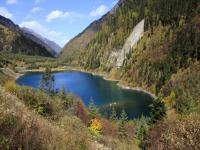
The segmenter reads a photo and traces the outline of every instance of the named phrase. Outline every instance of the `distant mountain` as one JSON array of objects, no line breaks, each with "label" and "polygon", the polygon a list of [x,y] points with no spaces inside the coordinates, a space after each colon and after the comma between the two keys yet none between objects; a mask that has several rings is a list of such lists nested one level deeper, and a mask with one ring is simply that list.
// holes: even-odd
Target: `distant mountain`
[{"label": "distant mountain", "polygon": [[17,25],[11,21],[11,20],[0,15],[0,51],[4,51],[11,52],[17,54],[35,55],[40,56],[50,57],[54,57],[54,55],[44,46],[46,45],[40,44],[41,43],[35,41],[24,33],[24,31]]},{"label": "distant mountain", "polygon": [[26,36],[34,41],[39,44],[43,45],[52,55],[56,57],[59,53],[61,49],[61,47],[57,44],[55,42],[51,41],[46,38],[43,37],[35,32],[31,29],[24,27],[23,26],[22,30],[25,35]]}]

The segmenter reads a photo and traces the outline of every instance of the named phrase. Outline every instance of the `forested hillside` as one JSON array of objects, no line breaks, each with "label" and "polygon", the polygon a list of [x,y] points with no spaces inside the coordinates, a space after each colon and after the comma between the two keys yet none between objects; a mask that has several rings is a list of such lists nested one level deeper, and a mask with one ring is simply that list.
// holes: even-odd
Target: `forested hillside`
[{"label": "forested hillside", "polygon": [[[136,47],[128,54],[123,66],[119,71],[122,79],[133,86],[138,86],[146,88],[150,90],[154,93],[158,93],[167,80],[169,80],[173,74],[178,72],[179,69],[184,69],[188,67],[193,63],[199,61],[200,55],[199,25],[200,23],[199,15],[200,7],[198,0],[153,0],[148,1],[146,0],[127,0],[123,1],[120,1],[117,8],[114,13],[111,13],[101,22],[99,31],[95,34],[93,38],[85,48],[80,46],[81,52],[74,52],[80,59],[76,59],[80,65],[87,69],[99,69],[108,72],[115,68],[109,63],[110,56],[113,51],[117,51],[123,47],[125,41],[132,31],[136,24],[145,18],[145,34]],[[63,56],[68,55],[64,48]]]},{"label": "forested hillside", "polygon": [[[100,19],[101,20],[96,21],[89,26],[84,32],[76,37],[66,45],[61,54],[61,58],[69,58],[77,62],[87,68],[91,68],[95,69],[101,66],[107,68],[106,64],[111,52],[118,49],[122,47],[126,39],[129,35],[136,24],[144,18],[144,14],[140,12],[144,7],[145,3],[143,1],[137,1],[127,0],[129,1],[120,0],[116,6],[107,14]],[[96,31],[90,34],[89,38],[83,38],[91,30]],[[81,43],[78,43],[81,41],[77,41],[77,37],[78,39],[82,38]],[[69,57],[75,53],[76,57]],[[77,45],[79,50],[73,48]],[[95,25],[96,29],[94,30],[94,26]],[[81,44],[85,43],[84,46]]]},{"label": "forested hillside", "polygon": [[35,42],[31,39],[27,37],[22,33],[21,29],[10,20],[1,16],[0,17],[0,51],[9,52],[11,52],[15,54],[19,54],[34,55],[45,56],[49,57],[53,57],[53,56],[44,46],[39,44]]},{"label": "forested hillside", "polygon": [[[199,138],[199,116],[200,92],[199,88],[200,84],[200,24],[200,2],[196,0],[124,0],[116,10],[115,13],[111,13],[103,22],[100,26],[100,29],[94,36],[81,53],[76,53],[79,59],[75,58],[78,64],[88,70],[104,72],[113,77],[113,72],[117,75],[117,79],[120,79],[120,83],[134,87],[141,87],[157,95],[165,105],[167,109],[167,118],[162,121],[155,122],[156,124],[150,128],[149,132],[144,131],[144,136],[140,138],[144,141],[140,145],[152,149],[159,149],[165,147],[168,149],[184,149],[191,148],[198,149],[197,142]],[[110,56],[113,52],[121,50],[127,38],[131,33],[133,29],[142,19],[145,19],[145,32],[142,38],[126,57],[122,67],[117,69],[110,64]],[[156,109],[156,114],[159,114],[160,109]],[[193,127],[189,126],[193,123]],[[178,127],[182,124],[181,128]]]}]

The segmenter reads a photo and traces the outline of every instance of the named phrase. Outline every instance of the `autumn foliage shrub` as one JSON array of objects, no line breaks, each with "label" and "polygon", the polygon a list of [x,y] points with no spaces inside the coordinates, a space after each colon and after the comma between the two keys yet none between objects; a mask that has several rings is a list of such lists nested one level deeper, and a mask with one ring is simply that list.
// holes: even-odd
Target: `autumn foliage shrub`
[{"label": "autumn foliage shrub", "polygon": [[81,101],[77,101],[77,104],[76,102],[74,113],[75,111],[75,115],[83,121],[85,125],[88,125],[89,123],[89,114],[86,108],[82,102]]},{"label": "autumn foliage shrub", "polygon": [[102,125],[99,119],[95,118],[96,119],[92,119],[89,127],[88,128],[92,135],[99,137],[102,131]]},{"label": "autumn foliage shrub", "polygon": [[102,134],[106,136],[110,136],[116,138],[117,138],[118,129],[118,125],[116,123],[112,122],[108,121],[110,120],[105,119],[101,119],[102,129]]}]

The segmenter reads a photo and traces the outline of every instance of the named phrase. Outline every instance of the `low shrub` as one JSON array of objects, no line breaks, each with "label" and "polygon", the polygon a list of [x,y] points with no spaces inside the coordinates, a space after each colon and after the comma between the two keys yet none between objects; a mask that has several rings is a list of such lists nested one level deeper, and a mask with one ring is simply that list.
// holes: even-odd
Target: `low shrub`
[{"label": "low shrub", "polygon": [[19,90],[19,88],[14,81],[7,81],[4,86],[6,91],[11,93],[17,95],[17,94]]},{"label": "low shrub", "polygon": [[92,135],[97,136],[95,137],[99,137],[101,135],[102,129],[102,125],[99,119],[96,118],[91,120],[91,124],[90,124],[89,128],[88,128]]}]

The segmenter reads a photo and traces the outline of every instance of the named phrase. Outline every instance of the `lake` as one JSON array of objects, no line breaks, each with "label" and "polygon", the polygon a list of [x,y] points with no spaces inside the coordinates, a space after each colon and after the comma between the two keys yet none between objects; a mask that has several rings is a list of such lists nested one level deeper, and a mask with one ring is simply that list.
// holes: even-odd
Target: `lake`
[{"label": "lake", "polygon": [[[77,71],[66,71],[62,72],[54,72],[55,80],[55,88],[58,89],[64,87],[66,91],[74,94],[80,97],[87,107],[91,97],[92,97],[101,114],[107,117],[113,105],[119,115],[120,111],[124,108],[128,115],[129,119],[137,118],[141,116],[142,114],[148,116],[150,112],[149,106],[152,102],[153,98],[148,94],[143,92],[131,90],[123,89],[121,87],[117,86],[117,82],[113,81],[108,81],[99,76],[95,76],[91,74]],[[28,73],[21,77],[16,80],[17,84],[24,86],[30,86],[34,88],[38,88],[42,74],[37,72],[33,73]]]}]

